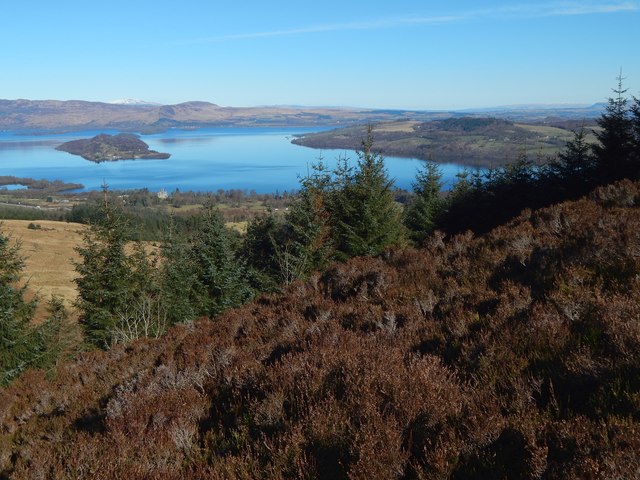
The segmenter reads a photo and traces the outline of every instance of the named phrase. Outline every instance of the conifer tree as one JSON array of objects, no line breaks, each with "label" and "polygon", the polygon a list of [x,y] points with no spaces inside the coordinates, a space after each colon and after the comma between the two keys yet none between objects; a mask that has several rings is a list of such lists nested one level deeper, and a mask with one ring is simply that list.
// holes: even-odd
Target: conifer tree
[{"label": "conifer tree", "polygon": [[75,281],[78,288],[78,298],[76,304],[81,313],[80,321],[84,328],[86,339],[91,343],[101,348],[107,348],[111,343],[111,333],[116,325],[119,313],[125,311],[131,288],[131,270],[125,250],[129,231],[129,223],[122,212],[112,206],[108,198],[106,186],[103,188],[104,196],[98,220],[83,234],[83,245],[77,248],[82,261],[74,264],[79,275]]},{"label": "conifer tree", "polygon": [[71,355],[76,351],[78,337],[76,328],[68,320],[68,312],[59,298],[53,296],[48,305],[49,316],[40,325],[31,325],[37,304],[37,300],[26,301],[24,297],[28,284],[20,285],[24,261],[19,253],[20,243],[12,244],[8,237],[0,233],[0,386],[4,386],[28,368],[40,368],[47,369],[55,365],[62,356]]},{"label": "conifer tree", "polygon": [[161,253],[162,260],[161,264],[160,281],[161,295],[169,324],[186,323],[194,320],[198,314],[198,301],[194,296],[194,287],[196,280],[196,273],[191,253],[191,247],[184,236],[175,231],[174,219],[172,218],[167,237],[162,244]]},{"label": "conifer tree", "polygon": [[7,383],[21,373],[29,364],[32,357],[33,347],[29,324],[35,309],[35,302],[26,302],[24,296],[26,285],[20,286],[21,274],[24,267],[24,260],[19,254],[19,243],[11,244],[10,238],[0,233],[0,386]]},{"label": "conifer tree", "polygon": [[191,247],[191,255],[195,276],[193,291],[198,303],[198,314],[213,317],[227,309],[244,303],[254,295],[254,291],[250,286],[246,267],[235,256],[229,235],[219,212],[210,204],[205,209],[201,217],[201,221]]},{"label": "conifer tree", "polygon": [[378,255],[388,246],[398,242],[404,236],[400,210],[396,204],[393,189],[393,180],[389,178],[382,156],[373,150],[373,138],[372,127],[369,126],[366,139],[362,144],[362,151],[358,152],[358,162],[353,173],[346,168],[336,174],[336,186],[332,200],[331,211],[337,257],[343,259],[363,255]]},{"label": "conifer tree", "polygon": [[264,215],[256,217],[249,222],[242,246],[242,255],[250,269],[251,284],[258,290],[267,291],[276,289],[280,281],[280,272],[277,260],[276,249],[284,228],[283,220],[277,217],[271,210]]},{"label": "conifer tree", "polygon": [[331,238],[330,211],[330,199],[332,182],[329,170],[321,157],[318,162],[312,166],[312,172],[301,180],[301,190],[296,201],[292,204],[284,226],[283,232],[275,248],[282,279],[287,284],[297,278],[302,278],[312,271],[323,268],[332,258],[333,243]]},{"label": "conifer tree", "polygon": [[[553,179],[551,183],[559,190],[574,195],[584,194],[593,183],[595,179],[595,159],[592,150],[591,145],[587,142],[585,129],[582,127],[578,130],[574,131],[573,139],[567,142],[564,150],[558,154],[558,159],[549,165]],[[560,193],[554,192],[555,196]]]},{"label": "conifer tree", "polygon": [[586,140],[586,132],[583,126],[579,130],[575,131],[573,139],[567,142],[564,150],[558,156],[560,162],[561,176],[568,178],[578,175],[582,175],[591,168],[593,158],[589,143]]},{"label": "conifer tree", "polygon": [[70,358],[79,351],[80,344],[79,340],[80,336],[77,323],[69,319],[69,313],[61,298],[54,295],[49,301],[47,307],[48,316],[46,320],[35,328],[32,333],[34,349],[32,361],[30,366],[43,369],[53,368],[61,359]]},{"label": "conifer tree", "polygon": [[623,88],[623,78],[621,73],[618,77],[618,87],[613,90],[615,97],[609,99],[606,110],[597,122],[601,129],[595,133],[599,143],[593,146],[593,150],[597,159],[598,173],[599,178],[609,181],[630,176],[634,173],[632,158],[634,138],[633,125],[629,115],[628,102],[626,95],[627,90]]},{"label": "conifer tree", "polygon": [[631,107],[631,118],[633,134],[633,160],[635,168],[634,172],[635,174],[634,178],[640,177],[640,98],[633,97],[635,98]]},{"label": "conifer tree", "polygon": [[443,186],[442,180],[442,173],[438,166],[432,162],[427,162],[417,174],[413,187],[414,194],[405,212],[404,222],[409,231],[410,238],[419,246],[429,234],[435,229],[437,218],[443,207],[443,202],[441,196],[441,190]]}]

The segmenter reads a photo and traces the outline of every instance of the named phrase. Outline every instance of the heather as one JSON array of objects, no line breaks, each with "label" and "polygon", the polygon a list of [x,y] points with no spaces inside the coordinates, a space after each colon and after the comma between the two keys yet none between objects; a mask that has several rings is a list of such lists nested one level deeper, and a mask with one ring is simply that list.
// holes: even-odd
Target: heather
[{"label": "heather", "polygon": [[30,370],[0,393],[0,468],[6,478],[628,478],[638,475],[640,374],[637,362],[640,346],[639,222],[640,184],[627,180],[597,189],[586,198],[523,214],[485,235],[429,236],[423,249],[389,248],[378,257],[358,257],[291,284],[281,293],[268,294],[213,319],[175,327],[159,340],[142,339],[104,351],[85,352],[72,362],[59,364],[51,380],[42,371]]}]

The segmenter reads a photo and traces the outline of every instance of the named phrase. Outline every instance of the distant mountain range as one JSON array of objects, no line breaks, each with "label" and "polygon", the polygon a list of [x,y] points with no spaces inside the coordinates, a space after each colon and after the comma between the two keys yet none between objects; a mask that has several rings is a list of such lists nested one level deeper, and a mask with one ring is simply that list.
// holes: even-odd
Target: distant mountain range
[{"label": "distant mountain range", "polygon": [[559,119],[592,119],[600,115],[605,104],[597,104],[590,106],[543,106],[501,107],[460,111],[418,111],[395,109],[371,109],[324,107],[299,107],[269,106],[244,108],[224,107],[209,102],[195,101],[172,105],[159,105],[135,99],[125,99],[110,103],[82,101],[30,100],[0,100],[0,130],[57,131],[74,131],[92,129],[108,129],[146,133],[162,131],[171,128],[234,127],[305,126],[333,126],[406,120],[424,121],[463,116],[488,116],[519,121],[551,121]]}]

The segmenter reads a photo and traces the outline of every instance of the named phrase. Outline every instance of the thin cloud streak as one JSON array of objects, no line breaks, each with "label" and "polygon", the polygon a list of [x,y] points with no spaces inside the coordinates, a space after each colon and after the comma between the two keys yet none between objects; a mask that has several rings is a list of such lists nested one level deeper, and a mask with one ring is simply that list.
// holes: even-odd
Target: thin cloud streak
[{"label": "thin cloud streak", "polygon": [[408,26],[416,26],[460,23],[484,18],[505,19],[519,19],[618,13],[625,12],[636,12],[640,10],[640,3],[628,1],[626,2],[605,3],[586,5],[575,2],[566,2],[551,4],[524,4],[492,9],[469,11],[453,15],[423,16],[400,17],[360,22],[353,22],[319,25],[291,29],[234,34],[187,40],[172,44],[175,46],[214,43],[237,40],[242,40],[332,32],[366,30],[375,30]]}]

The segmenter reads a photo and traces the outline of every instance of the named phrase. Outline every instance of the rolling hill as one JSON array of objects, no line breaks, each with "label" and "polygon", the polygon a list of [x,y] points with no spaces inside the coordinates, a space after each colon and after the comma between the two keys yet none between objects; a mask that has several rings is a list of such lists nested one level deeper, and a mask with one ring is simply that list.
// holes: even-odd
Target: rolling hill
[{"label": "rolling hill", "polygon": [[[586,123],[581,122],[577,126],[575,121],[556,121],[551,124],[535,124],[517,123],[507,120],[490,117],[469,117],[450,118],[425,122],[413,121],[399,121],[378,123],[373,126],[373,131],[376,149],[385,155],[431,160],[443,163],[456,163],[470,166],[497,167],[513,162],[524,152],[532,159],[539,158],[543,160],[550,156],[555,156],[573,136],[572,129],[579,128]],[[318,149],[335,149],[354,150],[360,148],[362,139],[366,137],[366,126],[352,126],[322,132],[305,134],[294,139],[292,143]],[[596,141],[592,135],[587,140]],[[595,126],[594,122],[585,125]]]}]

